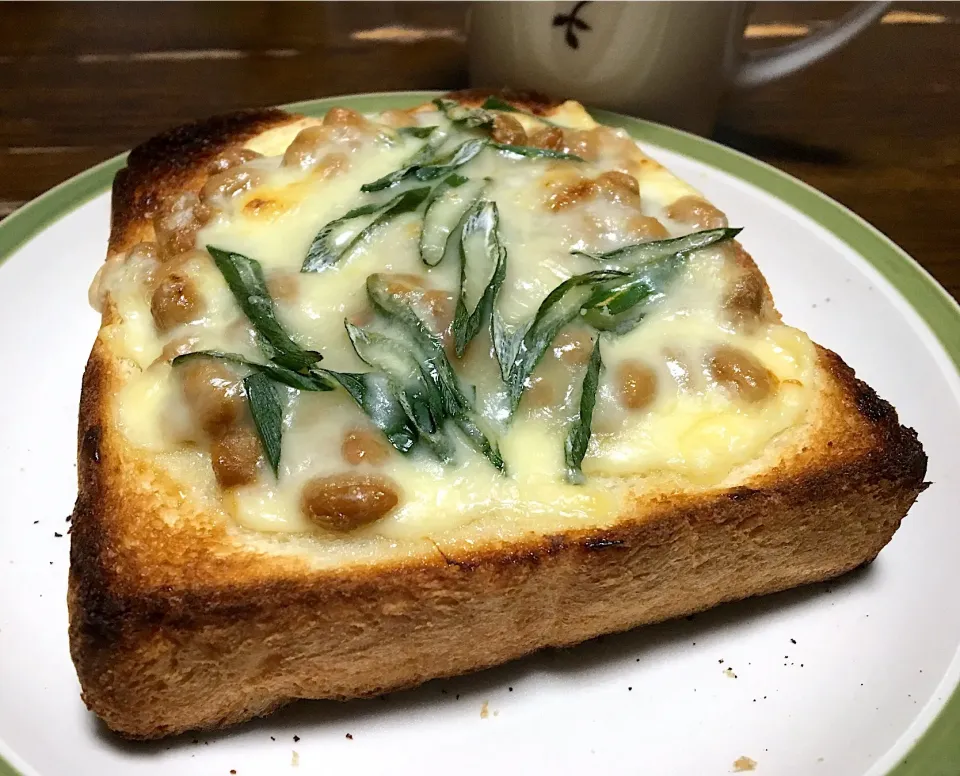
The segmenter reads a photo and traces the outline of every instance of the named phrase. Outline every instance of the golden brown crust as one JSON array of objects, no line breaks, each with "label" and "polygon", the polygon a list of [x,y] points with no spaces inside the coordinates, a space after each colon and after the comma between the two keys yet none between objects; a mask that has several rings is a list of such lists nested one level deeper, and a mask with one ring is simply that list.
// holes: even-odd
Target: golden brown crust
[{"label": "golden brown crust", "polygon": [[[562,532],[497,546],[436,548],[412,559],[372,567],[317,571],[299,557],[258,553],[233,539],[224,520],[183,501],[174,483],[131,453],[107,413],[110,398],[124,381],[124,367],[98,339],[83,377],[78,444],[79,492],[73,520],[69,590],[70,644],[86,703],[115,730],[130,738],[154,738],[190,729],[217,727],[266,713],[295,698],[346,698],[371,695],[493,665],[544,647],[573,644],[598,635],[705,609],[716,604],[833,577],[874,559],[925,485],[926,457],[914,432],[899,425],[896,413],[829,350],[818,350],[827,392],[817,434],[790,460],[731,490],[642,499],[611,529]],[[168,133],[136,149],[115,183],[111,251],[121,250],[139,237],[160,197],[199,184],[199,170],[222,149],[292,119],[279,111],[260,111],[212,120]],[[532,112],[549,111],[554,101],[512,97],[511,102]],[[741,248],[737,260],[746,272],[760,272]],[[472,93],[464,98],[479,104],[489,93]],[[172,512],[181,518],[171,526],[163,517]]]}]

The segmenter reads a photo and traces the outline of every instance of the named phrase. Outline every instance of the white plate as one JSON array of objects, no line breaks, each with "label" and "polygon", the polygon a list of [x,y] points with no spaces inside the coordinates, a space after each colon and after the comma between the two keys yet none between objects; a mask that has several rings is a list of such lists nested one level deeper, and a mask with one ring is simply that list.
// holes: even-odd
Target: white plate
[{"label": "white plate", "polygon": [[[754,760],[761,775],[959,773],[955,744],[934,741],[960,719],[956,699],[906,762],[897,767],[952,694],[958,680],[960,548],[960,481],[953,469],[960,428],[960,376],[934,331],[955,351],[960,311],[910,260],[854,216],[786,176],[716,145],[653,125],[621,118],[650,153],[696,186],[746,229],[740,238],[765,273],[784,318],[840,354],[916,428],[929,456],[928,489],[873,566],[834,582],[722,607],[705,614],[518,661],[496,669],[365,702],[299,702],[278,714],[219,734],[181,737],[153,744],[125,744],[109,734],[83,706],[68,650],[66,605],[69,515],[76,493],[75,432],[81,373],[99,321],[86,302],[86,289],[104,255],[110,210],[106,192],[69,211],[89,190],[102,189],[116,164],[72,181],[0,226],[0,251],[44,221],[46,225],[0,266],[0,347],[4,365],[0,405],[0,774],[158,775],[324,773],[536,773],[727,774],[742,755]],[[337,99],[365,109],[416,102],[421,95]],[[308,105],[314,113],[332,104],[326,100]]]}]

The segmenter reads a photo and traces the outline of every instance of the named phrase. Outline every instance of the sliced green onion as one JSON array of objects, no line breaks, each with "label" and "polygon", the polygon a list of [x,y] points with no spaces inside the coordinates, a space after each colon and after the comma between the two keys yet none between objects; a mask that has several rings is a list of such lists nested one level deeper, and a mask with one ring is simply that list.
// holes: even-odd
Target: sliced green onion
[{"label": "sliced green onion", "polygon": [[524,146],[496,143],[490,143],[491,147],[498,151],[506,154],[510,156],[526,158],[541,158],[565,160],[581,162],[585,161],[582,157],[572,154],[547,148],[543,148],[531,146]]},{"label": "sliced green onion", "polygon": [[[409,178],[426,181],[449,175],[474,158],[487,144],[487,140],[477,138],[466,140],[448,153],[441,153],[441,146],[446,137],[441,133],[432,133],[424,148],[403,167],[379,179],[361,186],[361,191],[366,192],[379,191],[396,185]],[[439,145],[430,145],[436,136],[441,138]]]},{"label": "sliced green onion", "polygon": [[610,270],[599,270],[572,277],[558,285],[543,301],[520,341],[513,360],[507,367],[507,384],[510,412],[516,409],[528,379],[550,345],[563,327],[578,317],[583,307],[592,296],[600,283],[624,277],[626,273]]},{"label": "sliced green onion", "polygon": [[334,389],[334,384],[321,374],[308,371],[306,374],[282,367],[275,364],[265,364],[251,361],[238,354],[212,350],[202,350],[179,355],[172,360],[171,365],[177,366],[184,362],[201,358],[220,360],[247,367],[256,372],[262,373],[277,382],[299,390],[310,391],[329,391]]},{"label": "sliced green onion", "polygon": [[292,340],[277,319],[274,304],[269,294],[261,266],[256,260],[235,252],[224,250],[208,245],[207,249],[225,280],[238,305],[250,322],[259,336],[261,347],[269,358],[280,366],[297,371],[304,371],[322,359],[319,352],[305,350]]},{"label": "sliced green onion", "polygon": [[420,257],[424,264],[431,267],[436,266],[442,261],[451,246],[451,238],[456,239],[466,214],[480,196],[487,183],[487,180],[470,180],[455,173],[446,178],[434,191],[425,211],[419,244]]},{"label": "sliced green onion", "polygon": [[[415,211],[431,193],[429,186],[406,190],[385,203],[367,205],[353,210],[323,227],[317,234],[311,244],[301,268],[301,272],[318,272],[347,258],[353,250],[369,241],[376,232],[398,216]],[[375,217],[367,219],[371,214]]]},{"label": "sliced green onion", "polygon": [[437,128],[436,126],[410,126],[408,127],[401,127],[396,130],[399,135],[414,137],[420,139],[428,138]]},{"label": "sliced green onion", "polygon": [[503,472],[504,463],[496,446],[482,430],[476,420],[476,413],[471,399],[466,395],[444,351],[440,338],[432,332],[401,294],[391,293],[389,278],[381,274],[374,274],[367,278],[367,293],[373,306],[388,320],[401,326],[410,338],[420,362],[422,373],[435,387],[442,401],[444,414],[452,419],[464,434],[468,443],[489,460],[492,465]]},{"label": "sliced green onion", "polygon": [[688,258],[687,254],[677,254],[648,262],[635,272],[623,277],[608,281],[598,286],[583,307],[583,320],[596,329],[622,335],[630,331],[640,323],[654,305],[663,299],[670,284]]},{"label": "sliced green onion", "polygon": [[484,200],[477,203],[468,214],[462,226],[460,238],[460,291],[457,302],[453,324],[455,347],[458,356],[462,356],[467,345],[481,329],[492,314],[493,304],[505,276],[507,253],[499,238],[499,213],[495,202]]},{"label": "sliced green onion", "polygon": [[589,442],[602,362],[600,348],[600,340],[598,336],[593,348],[583,379],[578,414],[571,424],[565,443],[566,480],[574,484],[582,484],[584,479],[581,467]]},{"label": "sliced green onion", "polygon": [[392,446],[400,452],[407,453],[412,449],[417,439],[417,431],[409,419],[393,389],[388,378],[382,374],[373,372],[356,374],[321,370],[342,386],[371,421],[386,437]]},{"label": "sliced green onion", "polygon": [[604,253],[594,253],[583,251],[572,251],[573,254],[583,256],[605,264],[610,268],[635,269],[646,263],[681,253],[689,253],[733,239],[741,232],[742,228],[719,228],[700,231],[680,237],[640,243],[623,247]]},{"label": "sliced green onion", "polygon": [[283,411],[279,396],[271,378],[262,372],[255,372],[242,380],[256,429],[268,461],[275,476],[279,476],[279,467],[283,426]]},{"label": "sliced green onion", "polygon": [[347,322],[346,326],[349,337],[358,356],[367,364],[385,374],[392,385],[393,391],[408,417],[415,427],[420,438],[441,462],[450,462],[453,457],[453,445],[442,429],[443,413],[443,402],[434,385],[425,378],[418,359],[409,344],[395,337],[355,326]]}]

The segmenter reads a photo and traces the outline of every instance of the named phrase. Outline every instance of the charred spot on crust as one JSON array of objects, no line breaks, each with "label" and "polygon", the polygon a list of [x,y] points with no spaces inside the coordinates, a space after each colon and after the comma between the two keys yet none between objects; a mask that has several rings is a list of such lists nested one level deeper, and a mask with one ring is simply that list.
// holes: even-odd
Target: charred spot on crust
[{"label": "charred spot on crust", "polygon": [[81,444],[81,453],[88,459],[94,463],[100,463],[100,444],[102,433],[101,427],[98,424],[87,429],[83,436]]},{"label": "charred spot on crust", "polygon": [[896,414],[892,406],[887,402],[879,397],[871,388],[861,381],[857,380],[855,386],[855,403],[858,411],[866,418],[874,423],[878,423]]},{"label": "charred spot on crust", "polygon": [[162,168],[163,172],[195,174],[198,159],[213,160],[228,145],[254,136],[268,126],[290,117],[292,115],[278,109],[255,109],[216,116],[192,122],[167,130],[133,149],[127,160],[127,169]]},{"label": "charred spot on crust", "polygon": [[737,487],[730,490],[727,495],[730,500],[736,503],[741,503],[746,501],[757,495],[758,491],[752,489],[747,487]]},{"label": "charred spot on crust", "polygon": [[584,549],[592,551],[618,547],[622,547],[626,544],[625,540],[605,538],[589,538],[583,541],[582,545]]}]

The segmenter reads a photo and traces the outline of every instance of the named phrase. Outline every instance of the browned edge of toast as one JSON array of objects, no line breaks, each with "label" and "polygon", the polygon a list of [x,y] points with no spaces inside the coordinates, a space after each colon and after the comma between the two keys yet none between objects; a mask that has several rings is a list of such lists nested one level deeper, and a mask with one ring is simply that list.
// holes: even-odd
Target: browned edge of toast
[{"label": "browned edge of toast", "polygon": [[[224,529],[183,521],[175,530],[162,524],[152,494],[125,491],[130,472],[142,473],[143,464],[129,461],[122,437],[106,413],[106,398],[117,390],[121,374],[99,339],[84,372],[78,431],[79,492],[73,518],[69,583],[70,645],[86,703],[113,729],[130,738],[154,738],[192,729],[218,727],[258,716],[298,697],[346,698],[372,695],[501,663],[543,647],[573,644],[595,636],[702,610],[720,603],[834,577],[874,559],[925,485],[926,457],[914,431],[900,426],[896,412],[829,350],[819,349],[821,365],[832,376],[830,434],[794,457],[788,471],[772,470],[733,490],[638,500],[614,529],[567,531],[477,550],[439,551],[428,559],[348,571],[313,571],[298,560],[261,556],[232,547]],[[207,163],[223,150],[291,119],[280,110],[261,110],[214,118],[171,130],[136,148],[114,181],[110,251],[123,251],[143,237],[158,201],[185,188],[198,189]],[[521,108],[543,114],[555,103],[544,98],[499,94]],[[156,499],[176,499],[176,485],[157,476]],[[476,105],[490,93],[475,91],[452,95]]]}]

